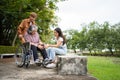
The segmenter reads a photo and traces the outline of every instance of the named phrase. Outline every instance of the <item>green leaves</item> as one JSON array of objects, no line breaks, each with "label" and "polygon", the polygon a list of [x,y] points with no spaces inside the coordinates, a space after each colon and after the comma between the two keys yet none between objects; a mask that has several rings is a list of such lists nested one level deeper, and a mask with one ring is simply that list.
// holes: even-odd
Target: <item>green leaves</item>
[{"label": "green leaves", "polygon": [[55,27],[57,24],[57,18],[54,13],[57,8],[56,3],[63,0],[0,0],[0,27],[1,25],[0,33],[1,37],[0,40],[0,44],[5,45],[11,45],[15,35],[16,35],[17,26],[19,25],[23,18],[24,19],[29,17],[29,13],[32,12],[36,12],[38,15],[38,17],[36,21],[38,26],[39,26],[39,30],[38,30],[40,34],[43,41],[46,41],[47,37],[48,35],[49,37],[49,33],[46,33],[49,31],[50,27]]},{"label": "green leaves", "polygon": [[[68,33],[69,31],[69,35],[71,35],[71,39],[68,39],[69,43],[68,41],[69,45],[68,43],[69,48],[73,49],[75,48],[84,50],[86,49],[90,51],[90,52],[92,51],[97,52],[101,51],[101,53],[103,49],[108,49],[110,52],[112,56],[114,52],[113,53],[114,48],[116,50],[120,50],[120,25],[119,23],[111,26],[108,22],[104,22],[103,24],[100,24],[94,21],[87,25],[88,24],[80,25],[84,28],[80,31],[75,31],[69,30]],[[70,47],[71,46],[73,47]]]}]

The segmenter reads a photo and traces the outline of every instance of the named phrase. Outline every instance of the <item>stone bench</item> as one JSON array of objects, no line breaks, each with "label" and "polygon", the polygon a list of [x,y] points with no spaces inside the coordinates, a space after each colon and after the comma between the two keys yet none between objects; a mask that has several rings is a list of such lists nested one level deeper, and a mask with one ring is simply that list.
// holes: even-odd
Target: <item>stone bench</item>
[{"label": "stone bench", "polygon": [[72,76],[72,74],[75,75],[86,75],[87,73],[87,57],[85,56],[71,55],[65,55],[63,56],[58,56],[58,60],[57,67],[58,74],[65,75],[71,74]]},{"label": "stone bench", "polygon": [[2,60],[4,56],[9,56],[7,57],[12,56],[14,57],[15,54],[11,53],[13,54],[0,54]]}]

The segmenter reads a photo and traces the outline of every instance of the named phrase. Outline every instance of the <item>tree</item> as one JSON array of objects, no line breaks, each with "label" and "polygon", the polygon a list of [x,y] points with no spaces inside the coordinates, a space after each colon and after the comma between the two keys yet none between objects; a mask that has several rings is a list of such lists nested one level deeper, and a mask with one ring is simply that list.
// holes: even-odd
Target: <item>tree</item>
[{"label": "tree", "polygon": [[79,39],[78,41],[79,37],[78,34],[80,33],[76,30],[67,30],[64,32],[68,32],[66,36],[67,40],[67,45],[69,49],[73,49],[76,54],[76,50],[78,47],[78,43]]},{"label": "tree", "polygon": [[36,12],[38,15],[37,23],[39,28],[39,30],[38,30],[42,37],[42,40],[46,41],[47,38],[49,38],[50,27],[55,27],[57,24],[57,16],[55,16],[55,10],[57,10],[56,2],[57,4],[60,1],[65,1],[63,0],[6,0],[8,1],[4,0],[0,0],[0,28],[1,26],[0,33],[1,36],[0,41],[0,45],[12,45],[13,42],[13,46],[16,39],[16,33],[17,27],[21,21],[23,19],[27,17],[28,17],[30,12]]}]

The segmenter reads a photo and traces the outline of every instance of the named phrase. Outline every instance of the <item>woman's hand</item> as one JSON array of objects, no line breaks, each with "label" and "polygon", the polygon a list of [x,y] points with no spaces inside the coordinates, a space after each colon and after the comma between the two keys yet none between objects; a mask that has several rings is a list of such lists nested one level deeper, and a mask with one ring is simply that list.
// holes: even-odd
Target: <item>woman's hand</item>
[{"label": "woman's hand", "polygon": [[45,47],[46,48],[47,48],[51,45],[47,44],[43,46]]}]

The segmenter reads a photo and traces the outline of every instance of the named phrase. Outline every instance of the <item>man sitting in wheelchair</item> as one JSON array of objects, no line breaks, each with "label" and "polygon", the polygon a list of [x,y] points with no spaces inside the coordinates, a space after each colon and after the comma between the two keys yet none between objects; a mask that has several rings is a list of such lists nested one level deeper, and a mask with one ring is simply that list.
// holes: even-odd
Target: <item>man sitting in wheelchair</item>
[{"label": "man sitting in wheelchair", "polygon": [[30,29],[29,27],[28,32],[25,36],[25,40],[26,42],[30,42],[31,48],[31,49],[33,52],[34,61],[35,63],[39,63],[40,59],[39,61],[39,55],[38,57],[37,51],[41,51],[40,52],[43,57],[43,62],[44,60],[45,64],[49,63],[49,61],[46,50],[44,47],[44,45],[40,39],[39,35],[37,31],[37,26],[36,25],[32,25],[31,27],[30,25]]}]

